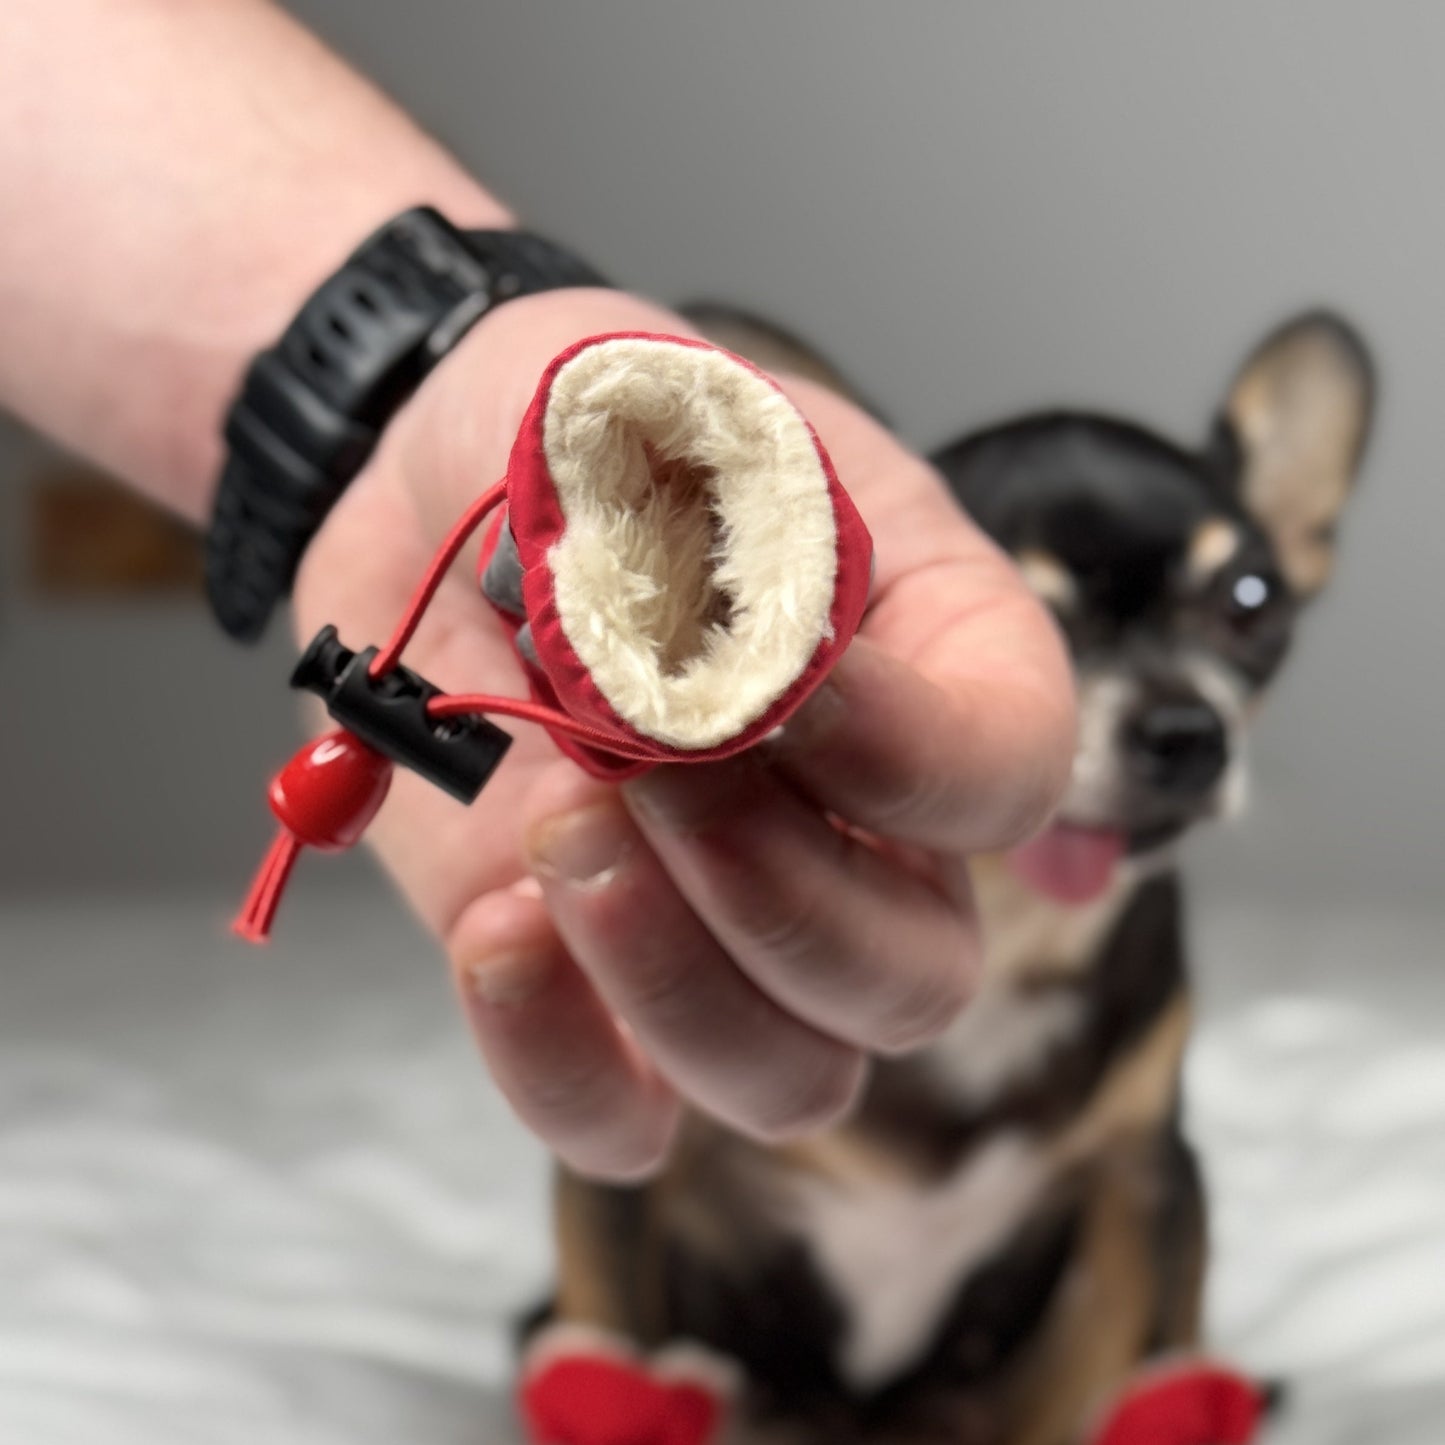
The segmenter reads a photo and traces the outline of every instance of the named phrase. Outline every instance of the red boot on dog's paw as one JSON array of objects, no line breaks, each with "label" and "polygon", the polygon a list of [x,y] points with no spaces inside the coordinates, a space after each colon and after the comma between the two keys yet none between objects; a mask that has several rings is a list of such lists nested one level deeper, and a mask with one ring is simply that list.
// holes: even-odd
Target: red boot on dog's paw
[{"label": "red boot on dog's paw", "polygon": [[1086,1445],[1248,1445],[1257,1438],[1257,1433],[1273,1402],[1270,1390],[1216,1362],[1192,1358],[1168,1363],[1140,1374],[1105,1411],[1100,1426],[1087,1437]]},{"label": "red boot on dog's paw", "polygon": [[657,762],[718,759],[747,747],[781,724],[825,676],[856,632],[868,597],[872,540],[811,427],[777,386],[747,362],[712,345],[673,337],[626,333],[588,338],[556,357],[543,377],[512,451],[506,481],[506,511],[489,527],[480,566],[483,592],[509,627],[535,699],[601,732],[600,746],[554,731],[558,746],[595,775],[620,779]]},{"label": "red boot on dog's paw", "polygon": [[711,1445],[719,1436],[738,1374],[728,1363],[691,1346],[674,1346],[643,1360],[617,1337],[576,1326],[554,1326],[544,1331],[529,1349],[519,1389],[519,1407],[532,1445]]}]

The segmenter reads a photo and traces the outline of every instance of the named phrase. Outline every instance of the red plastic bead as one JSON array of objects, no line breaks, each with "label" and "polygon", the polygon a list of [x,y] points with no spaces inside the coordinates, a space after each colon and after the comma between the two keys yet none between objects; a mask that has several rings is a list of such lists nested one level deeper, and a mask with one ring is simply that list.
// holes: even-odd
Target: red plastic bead
[{"label": "red plastic bead", "polygon": [[285,829],[306,845],[324,851],[340,851],[356,843],[379,810],[389,790],[393,769],[390,761],[344,729],[323,736],[298,752],[273,781],[269,793],[270,807]]}]

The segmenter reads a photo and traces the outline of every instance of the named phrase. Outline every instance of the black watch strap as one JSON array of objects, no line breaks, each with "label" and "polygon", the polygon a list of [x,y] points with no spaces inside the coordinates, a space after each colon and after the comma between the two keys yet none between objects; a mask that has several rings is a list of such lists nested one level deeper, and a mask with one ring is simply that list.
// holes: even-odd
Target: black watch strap
[{"label": "black watch strap", "polygon": [[421,380],[480,317],[507,299],[562,287],[607,285],[590,266],[540,236],[512,231],[460,231],[429,207],[409,209],[376,232],[311,296],[278,342],[255,359],[224,424],[228,456],[219,485],[205,548],[206,587],[212,607],[225,632],[242,641],[258,639],[278,601],[288,595],[303,552],[331,508],[373,451],[383,427]]}]

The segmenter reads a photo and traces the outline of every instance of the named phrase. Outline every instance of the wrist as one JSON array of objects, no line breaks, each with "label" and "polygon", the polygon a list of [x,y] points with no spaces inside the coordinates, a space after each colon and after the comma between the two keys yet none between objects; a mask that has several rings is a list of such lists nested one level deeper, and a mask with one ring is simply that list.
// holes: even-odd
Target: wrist
[{"label": "wrist", "polygon": [[458,171],[455,175],[439,174],[434,185],[422,192],[411,179],[396,178],[361,186],[328,187],[325,207],[275,208],[278,224],[253,238],[227,286],[211,301],[206,333],[209,343],[185,374],[186,396],[170,408],[176,426],[173,476],[164,493],[197,521],[207,516],[224,455],[222,431],[226,410],[238,395],[247,368],[260,352],[275,344],[307,299],[367,237],[392,218],[415,204],[432,204],[462,228],[510,229],[516,223],[509,212]]},{"label": "wrist", "polygon": [[0,236],[0,404],[194,520],[206,516],[220,459],[219,423],[251,357],[278,335],[307,294],[374,228],[408,206],[429,201],[464,226],[501,227],[512,219],[447,152],[280,9],[261,0],[218,5],[178,5],[161,0],[115,5],[99,0],[19,0],[18,24],[0,49],[0,140],[9,191],[28,203],[8,210]]}]

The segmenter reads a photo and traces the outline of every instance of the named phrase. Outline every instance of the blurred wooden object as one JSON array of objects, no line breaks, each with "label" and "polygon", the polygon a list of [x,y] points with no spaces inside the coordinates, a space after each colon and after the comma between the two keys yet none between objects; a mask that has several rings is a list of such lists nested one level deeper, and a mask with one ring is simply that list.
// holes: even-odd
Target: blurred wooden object
[{"label": "blurred wooden object", "polygon": [[44,600],[165,597],[197,597],[201,594],[202,560],[200,538],[181,522],[80,463],[52,462],[25,482],[29,511],[28,581],[31,594]]}]

